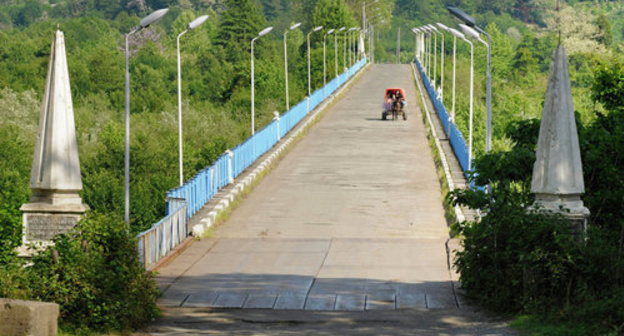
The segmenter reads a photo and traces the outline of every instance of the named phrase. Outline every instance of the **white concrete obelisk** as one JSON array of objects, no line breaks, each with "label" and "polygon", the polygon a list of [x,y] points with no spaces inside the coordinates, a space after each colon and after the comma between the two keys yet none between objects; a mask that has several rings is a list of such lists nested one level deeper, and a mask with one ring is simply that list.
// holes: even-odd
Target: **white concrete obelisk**
[{"label": "white concrete obelisk", "polygon": [[566,54],[563,45],[558,45],[553,56],[540,128],[532,180],[531,191],[536,197],[535,204],[546,210],[561,213],[570,220],[575,230],[586,230],[589,211],[584,205],[580,197],[584,190],[583,174],[579,143],[574,113]]},{"label": "white concrete obelisk", "polygon": [[82,189],[82,185],[75,128],[73,108],[63,33],[58,29],[54,35],[40,117],[39,126],[31,174],[30,187],[33,192],[30,202],[22,206],[24,228],[22,249],[26,244],[40,242],[47,245],[56,234],[66,232],[75,226],[88,207],[82,203],[79,193]]}]

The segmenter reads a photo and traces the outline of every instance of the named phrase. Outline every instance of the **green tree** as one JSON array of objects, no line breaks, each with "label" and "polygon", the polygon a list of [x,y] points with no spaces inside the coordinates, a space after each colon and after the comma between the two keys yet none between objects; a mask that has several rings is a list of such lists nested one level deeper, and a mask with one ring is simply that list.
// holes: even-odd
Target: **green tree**
[{"label": "green tree", "polygon": [[620,59],[615,59],[609,62],[599,62],[595,72],[595,79],[591,90],[592,98],[597,101],[603,104],[607,110],[616,110],[624,108],[624,63]]},{"label": "green tree", "polygon": [[492,39],[492,71],[495,72],[498,78],[506,78],[510,73],[512,61],[513,57],[514,57],[513,48],[508,37],[500,31],[496,24],[493,23],[486,26],[486,30],[490,35]]},{"label": "green tree", "polygon": [[357,25],[350,10],[344,1],[345,0],[318,0],[315,7],[313,17],[313,26],[324,26],[326,31],[332,28],[349,27]]},{"label": "green tree", "polygon": [[27,0],[21,7],[14,12],[14,23],[19,26],[24,27],[28,26],[36,20],[40,18],[43,13],[43,7],[38,0]]},{"label": "green tree", "polygon": [[530,49],[523,47],[518,48],[514,57],[513,66],[515,71],[517,75],[517,79],[520,79],[524,77],[533,75],[537,69],[537,61],[533,55]]},{"label": "green tree", "polygon": [[597,27],[598,25],[599,34],[597,38],[597,41],[605,45],[605,46],[609,46],[613,45],[613,33],[611,25],[608,20],[605,14],[603,13],[597,17],[596,21]]},{"label": "green tree", "polygon": [[[222,15],[218,27],[218,34],[216,38],[217,45],[223,46],[226,52],[226,57],[233,63],[237,63],[249,59],[250,45],[251,40],[257,36],[258,32],[266,26],[266,20],[260,11],[260,7],[256,0],[226,0],[225,5],[227,9]],[[258,41],[257,46],[263,42]]]},{"label": "green tree", "polygon": [[14,249],[21,244],[22,227],[21,212],[19,209],[22,204],[27,203],[30,192],[28,186],[30,167],[32,155],[28,155],[28,151],[31,149],[24,141],[19,134],[19,130],[16,126],[0,124],[0,158],[0,267],[8,261],[7,257],[12,254]]},{"label": "green tree", "polygon": [[263,10],[264,14],[269,21],[274,21],[280,14],[284,9],[283,4],[281,0],[263,0],[262,2]]}]

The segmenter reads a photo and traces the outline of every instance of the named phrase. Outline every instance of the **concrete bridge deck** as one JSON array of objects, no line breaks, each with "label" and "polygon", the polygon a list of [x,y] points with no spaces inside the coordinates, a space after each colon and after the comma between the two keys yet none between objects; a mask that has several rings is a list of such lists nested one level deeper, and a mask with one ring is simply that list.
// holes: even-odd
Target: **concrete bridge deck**
[{"label": "concrete bridge deck", "polygon": [[[343,98],[330,107],[328,112],[237,208],[226,223],[215,229],[213,237],[196,242],[175,260],[160,270],[159,281],[170,284],[160,302],[171,323],[181,322],[197,308],[260,308],[273,311],[385,311],[409,308],[425,311],[431,308],[461,310],[461,300],[456,297],[445,246],[448,235],[439,182],[428,143],[411,70],[408,65],[378,65],[371,67]],[[408,121],[380,121],[382,96],[385,87],[404,87],[409,103]]]}]

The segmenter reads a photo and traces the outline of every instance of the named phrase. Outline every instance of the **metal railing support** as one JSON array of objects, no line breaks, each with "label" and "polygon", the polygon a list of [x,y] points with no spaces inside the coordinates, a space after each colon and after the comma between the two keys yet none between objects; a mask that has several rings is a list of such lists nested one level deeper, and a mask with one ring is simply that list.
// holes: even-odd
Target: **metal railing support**
[{"label": "metal railing support", "polygon": [[277,128],[277,140],[279,141],[281,139],[280,134],[280,116],[278,111],[274,111],[274,120],[276,121],[277,125],[276,130]]},{"label": "metal railing support", "polygon": [[228,156],[228,179],[229,183],[232,183],[234,181],[232,171],[232,163],[233,155],[232,151],[228,149],[226,152]]}]

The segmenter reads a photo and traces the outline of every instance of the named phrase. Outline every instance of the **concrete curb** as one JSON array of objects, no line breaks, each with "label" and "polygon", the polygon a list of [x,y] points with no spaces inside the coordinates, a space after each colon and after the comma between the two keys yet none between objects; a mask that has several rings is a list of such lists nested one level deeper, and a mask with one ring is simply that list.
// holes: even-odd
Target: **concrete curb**
[{"label": "concrete curb", "polygon": [[271,167],[273,163],[277,161],[282,153],[288,149],[293,143],[295,138],[305,131],[319,116],[343,91],[351,87],[355,80],[361,76],[369,67],[371,63],[367,63],[364,67],[359,70],[353,77],[326,99],[305,117],[303,122],[299,124],[284,137],[281,144],[279,143],[266,154],[266,158],[254,167],[247,168],[252,170],[244,175],[239,176],[232,184],[235,187],[222,197],[210,212],[196,224],[191,229],[192,235],[196,237],[201,237],[208,229],[214,225],[219,215],[230,207],[239,194],[252,185],[258,178],[261,173]]}]

